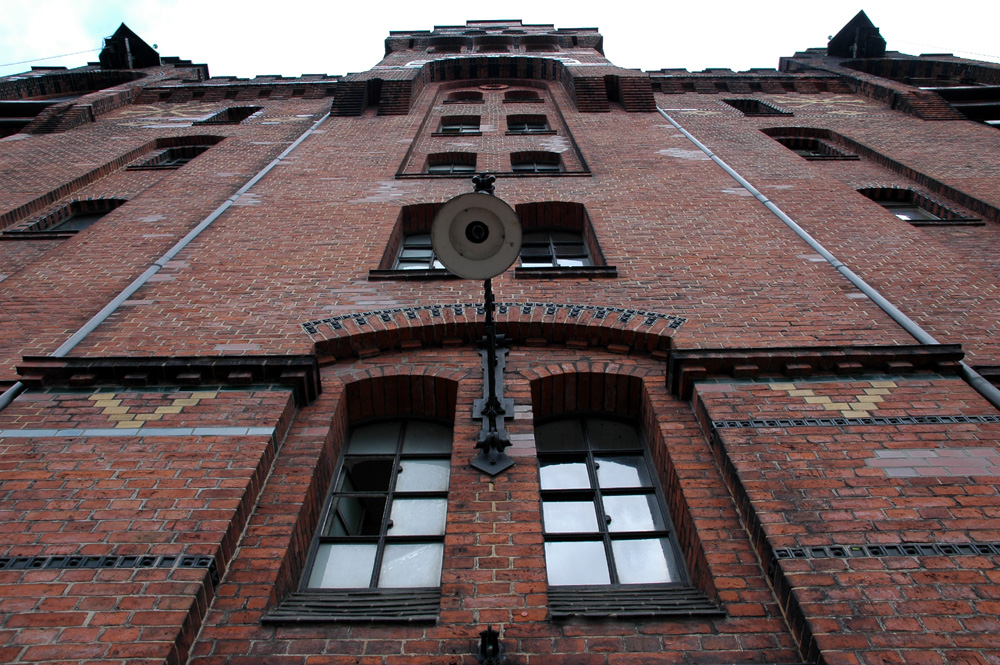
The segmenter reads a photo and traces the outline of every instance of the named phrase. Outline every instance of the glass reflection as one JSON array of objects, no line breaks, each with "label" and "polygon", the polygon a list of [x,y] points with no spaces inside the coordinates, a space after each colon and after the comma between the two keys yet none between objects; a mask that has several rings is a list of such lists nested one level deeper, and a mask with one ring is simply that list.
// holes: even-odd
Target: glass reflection
[{"label": "glass reflection", "polygon": [[608,530],[612,532],[663,530],[664,526],[653,494],[644,495],[604,496],[603,501],[605,513],[611,520],[608,525]]},{"label": "glass reflection", "polygon": [[316,559],[310,577],[308,585],[313,588],[351,588],[368,587],[376,555],[377,545],[373,544],[322,544],[317,548]]},{"label": "glass reflection", "polygon": [[611,583],[604,546],[602,542],[585,541],[581,542],[545,542],[546,569],[549,585],[598,585]]},{"label": "glass reflection", "polygon": [[392,526],[387,530],[387,534],[392,536],[407,535],[444,535],[447,499],[395,499],[392,505],[390,515]]},{"label": "glass reflection", "polygon": [[612,547],[620,582],[626,584],[665,583],[673,581],[670,571],[673,564],[669,541],[665,539],[646,539],[642,540],[612,540]]},{"label": "glass reflection", "polygon": [[403,492],[426,492],[447,491],[449,482],[450,466],[450,460],[403,460],[400,465],[401,470],[398,474],[396,484],[396,491]]},{"label": "glass reflection", "polygon": [[595,532],[599,529],[594,503],[590,501],[547,501],[542,503],[544,531],[551,533]]},{"label": "glass reflection", "polygon": [[440,583],[443,553],[443,543],[402,543],[386,545],[380,569],[378,586],[383,588],[400,587],[425,587],[436,586]]},{"label": "glass reflection", "polygon": [[601,488],[647,487],[651,485],[644,458],[640,456],[621,456],[617,457],[596,458],[598,483]]},{"label": "glass reflection", "polygon": [[559,489],[575,489],[590,488],[591,484],[587,471],[586,463],[582,461],[578,462],[542,462],[540,466],[540,481],[542,490]]}]

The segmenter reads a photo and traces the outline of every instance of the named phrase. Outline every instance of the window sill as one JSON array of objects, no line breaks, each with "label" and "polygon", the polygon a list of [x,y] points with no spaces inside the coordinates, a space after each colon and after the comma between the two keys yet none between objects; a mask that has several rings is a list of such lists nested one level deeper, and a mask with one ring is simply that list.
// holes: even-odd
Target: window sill
[{"label": "window sill", "polygon": [[460,279],[458,276],[447,270],[439,269],[411,270],[383,269],[374,269],[369,271],[368,277],[369,281],[400,280],[408,280],[419,281],[423,280]]},{"label": "window sill", "polygon": [[49,240],[70,238],[80,232],[78,230],[56,231],[38,231],[26,230],[24,231],[7,231],[0,235],[0,241],[29,240],[37,240],[42,239]]},{"label": "window sill", "polygon": [[438,619],[441,595],[439,587],[434,588],[321,590],[292,593],[262,618],[264,624],[293,624],[341,621],[370,622],[433,622]]},{"label": "window sill", "polygon": [[432,137],[449,137],[453,138],[464,137],[483,136],[481,131],[476,131],[474,132],[436,132],[432,133]]},{"label": "window sill", "polygon": [[480,105],[486,102],[483,100],[445,100],[441,103],[448,104],[478,104]]},{"label": "window sill", "polygon": [[859,161],[860,157],[856,155],[822,155],[820,156],[801,156],[808,161]]},{"label": "window sill", "polygon": [[977,218],[958,218],[956,219],[920,220],[902,220],[913,226],[986,226],[985,222]]},{"label": "window sill", "polygon": [[543,279],[600,278],[618,278],[617,267],[604,265],[602,266],[560,267],[538,267],[532,268],[516,267],[514,273],[515,279]]},{"label": "window sill", "polygon": [[556,135],[558,131],[554,130],[538,130],[536,131],[508,131],[504,134],[507,136],[515,136],[538,135]]},{"label": "window sill", "polygon": [[613,586],[549,586],[548,591],[549,608],[552,618],[590,617],[660,617],[725,616],[725,612],[700,590],[690,586],[668,585],[617,585]]}]

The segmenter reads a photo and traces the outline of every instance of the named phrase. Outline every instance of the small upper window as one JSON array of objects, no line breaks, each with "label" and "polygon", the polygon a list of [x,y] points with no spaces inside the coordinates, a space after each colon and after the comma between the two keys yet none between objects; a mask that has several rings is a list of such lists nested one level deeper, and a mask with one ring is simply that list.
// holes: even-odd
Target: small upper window
[{"label": "small upper window", "polygon": [[859,160],[858,156],[845,152],[825,141],[816,138],[793,136],[784,137],[778,136],[775,140],[805,159],[812,161],[843,160]]},{"label": "small upper window", "polygon": [[780,109],[766,102],[756,99],[749,98],[747,99],[723,99],[722,101],[740,111],[746,116],[764,116],[787,115],[794,115],[791,113]]},{"label": "small upper window", "polygon": [[484,99],[483,93],[478,91],[457,91],[449,94],[444,102],[448,104],[452,104],[467,103],[471,104],[476,103],[483,103]]},{"label": "small upper window", "polygon": [[17,237],[24,238],[40,233],[73,234],[91,226],[110,212],[127,202],[123,199],[87,199],[72,202],[22,227],[5,231],[4,236],[13,238]]},{"label": "small upper window", "polygon": [[436,258],[432,245],[429,233],[415,233],[404,236],[402,241],[397,259],[393,268],[397,270],[444,270],[444,265]]},{"label": "small upper window", "polygon": [[540,95],[537,91],[531,90],[511,90],[504,93],[504,103],[535,103],[543,101]]},{"label": "small upper window", "polygon": [[202,153],[208,150],[210,146],[204,145],[192,145],[188,146],[179,146],[165,149],[153,157],[139,164],[127,167],[131,170],[160,170],[177,169],[186,164]]},{"label": "small upper window", "polygon": [[436,153],[428,155],[427,162],[426,173],[430,174],[445,175],[449,174],[464,175],[475,172],[476,168],[476,153],[452,152],[447,153]]},{"label": "small upper window", "polygon": [[578,231],[562,229],[554,230],[535,230],[525,231],[522,236],[522,245],[520,255],[521,267],[528,268],[561,267],[580,267],[594,265],[582,233]]},{"label": "small upper window", "polygon": [[891,212],[900,219],[907,221],[923,221],[940,220],[941,218],[916,204],[900,201],[883,201],[875,200],[881,206]]},{"label": "small upper window", "polygon": [[480,116],[476,115],[464,115],[462,116],[446,116],[442,117],[439,133],[447,135],[466,134],[480,134]]},{"label": "small upper window", "polygon": [[547,576],[549,586],[571,586],[657,584],[684,582],[685,576],[669,520],[637,429],[631,424],[605,418],[582,417],[562,419],[535,426],[542,499],[542,517]]},{"label": "small upper window", "polygon": [[307,589],[387,588],[435,587],[440,585],[448,495],[452,434],[448,425],[424,421],[388,421],[357,427],[352,431],[315,540],[303,587]]},{"label": "small upper window", "polygon": [[513,153],[511,156],[511,163],[512,171],[518,173],[531,173],[544,174],[557,173],[563,170],[560,157],[558,153],[545,152],[539,151],[531,151],[533,152]]},{"label": "small upper window", "polygon": [[193,123],[197,125],[234,124],[238,124],[247,118],[261,110],[263,107],[255,106],[243,106],[239,107],[229,107],[215,114],[204,120]]},{"label": "small upper window", "polygon": [[914,225],[982,225],[982,220],[955,211],[930,197],[906,188],[866,188],[858,191],[897,217]]},{"label": "small upper window", "polygon": [[513,115],[507,117],[508,132],[513,133],[546,133],[551,132],[546,116],[542,115]]}]

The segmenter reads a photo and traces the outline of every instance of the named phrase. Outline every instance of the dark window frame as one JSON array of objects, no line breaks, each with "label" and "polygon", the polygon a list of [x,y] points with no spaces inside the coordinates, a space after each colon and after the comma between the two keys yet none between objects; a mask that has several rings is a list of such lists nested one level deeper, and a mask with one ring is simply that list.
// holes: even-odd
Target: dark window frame
[{"label": "dark window frame", "polygon": [[[567,269],[588,268],[595,265],[584,231],[570,228],[548,227],[537,227],[539,228],[523,229],[522,234],[522,245],[519,257],[521,268],[548,268]],[[544,244],[548,261],[528,261],[528,263],[537,265],[525,265],[525,249],[540,249]],[[585,260],[579,265],[560,265],[559,259],[577,258],[582,255]],[[576,244],[582,247],[583,251],[572,254],[560,253],[560,249]],[[573,240],[555,238],[553,234],[570,234],[574,236]],[[527,236],[545,234],[546,238],[529,240]],[[538,253],[537,257],[544,256]]]},{"label": "dark window frame", "polygon": [[481,116],[477,115],[457,115],[453,116],[442,116],[439,127],[437,131],[433,133],[433,136],[479,136],[482,134],[481,129]]},{"label": "dark window frame", "polygon": [[[550,587],[617,588],[631,588],[653,586],[689,586],[689,579],[662,488],[644,436],[634,421],[605,414],[584,413],[580,414],[564,414],[536,422],[536,428],[563,421],[579,421],[586,446],[573,450],[544,451],[540,438],[536,436],[537,456],[540,472],[545,461],[584,461],[590,485],[587,489],[539,489],[543,515],[546,498],[558,500],[591,500],[594,506],[597,531],[548,531],[543,518],[542,533],[544,542],[602,542],[608,567],[609,582],[605,584],[549,584]],[[667,539],[670,544],[670,580],[661,582],[622,583],[615,561],[613,541],[634,539],[638,537],[649,539]],[[641,531],[614,531],[608,527],[614,520],[606,514],[603,500],[604,496],[641,496],[653,496],[664,528]],[[603,454],[601,458],[629,456],[635,458],[641,457],[649,484],[637,487],[601,487],[597,475],[601,464],[596,460]],[[619,448],[596,451],[592,443],[588,421],[606,421],[628,426],[634,431],[638,445],[630,448]],[[546,557],[547,575],[550,563]]]},{"label": "dark window frame", "polygon": [[[350,430],[325,499],[321,516],[311,543],[307,560],[299,584],[299,592],[316,594],[363,591],[376,592],[440,590],[440,575],[436,586],[421,585],[409,587],[378,587],[380,571],[387,545],[399,543],[441,543],[443,551],[444,530],[439,534],[392,535],[387,532],[393,525],[391,514],[394,498],[444,499],[446,521],[449,499],[452,440],[448,438],[448,453],[404,453],[403,448],[408,427],[413,423],[429,423],[446,427],[453,437],[453,423],[433,419],[404,417],[354,424]],[[352,438],[359,430],[386,422],[400,423],[395,450],[391,457],[388,484],[386,491],[345,490],[344,485],[348,478],[347,464],[357,460],[389,460],[389,454],[367,453],[351,453],[349,449]],[[350,543],[372,543],[376,543],[376,554],[367,586],[330,587],[310,586],[310,580],[314,574],[319,548],[325,544]],[[384,496],[384,504],[378,534],[324,535],[332,520],[340,516],[341,503],[353,498],[378,498]],[[449,472],[448,490],[423,492],[397,490],[397,481],[403,471],[402,462],[412,460],[447,460]]]}]

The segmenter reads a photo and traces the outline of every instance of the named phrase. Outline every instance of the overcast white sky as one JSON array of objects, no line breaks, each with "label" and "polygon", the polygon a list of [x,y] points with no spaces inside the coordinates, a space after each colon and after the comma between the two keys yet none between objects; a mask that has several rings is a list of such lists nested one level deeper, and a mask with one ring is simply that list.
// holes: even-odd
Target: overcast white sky
[{"label": "overcast white sky", "polygon": [[[176,56],[209,65],[211,75],[250,77],[261,74],[345,74],[369,69],[383,56],[383,43],[390,30],[428,30],[437,25],[464,24],[467,19],[521,19],[526,23],[551,23],[558,27],[598,27],[604,36],[605,54],[618,66],[652,70],[683,67],[696,72],[711,67],[727,67],[740,71],[755,67],[776,68],[779,58],[810,47],[820,47],[863,8],[894,50],[915,54],[949,52],[961,56],[1000,62],[1000,3],[995,0],[950,0],[943,6],[940,0],[858,0],[857,4],[836,2],[719,0],[699,3],[568,0],[504,0],[495,2],[395,0],[360,2],[289,0],[274,2],[222,0],[0,0],[0,76],[26,71],[33,65],[80,66],[96,58],[103,37],[110,36],[122,21],[164,56]],[[9,64],[90,50],[86,53],[22,64]]]}]

